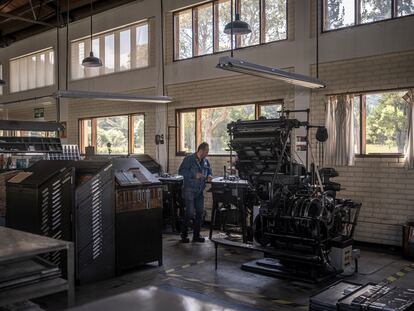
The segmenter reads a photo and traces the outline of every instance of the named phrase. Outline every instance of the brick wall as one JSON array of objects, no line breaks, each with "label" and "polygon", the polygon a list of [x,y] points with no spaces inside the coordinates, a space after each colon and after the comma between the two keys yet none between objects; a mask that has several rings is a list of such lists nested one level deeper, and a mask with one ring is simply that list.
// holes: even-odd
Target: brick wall
[{"label": "brick wall", "polygon": [[0,118],[7,118],[11,120],[20,120],[31,121],[36,120],[34,117],[34,109],[39,108],[44,108],[44,121],[52,121],[56,120],[56,107],[53,99],[51,103],[32,103],[24,102],[13,104],[8,105],[4,107],[1,115],[0,113]]},{"label": "brick wall", "polygon": [[[80,118],[105,116],[136,113],[145,113],[145,152],[155,158],[156,156],[156,147],[154,142],[156,123],[156,105],[154,104],[133,103],[129,102],[102,101],[70,100],[68,107],[68,144],[78,144],[79,132],[78,122]],[[142,95],[155,95],[155,88],[147,89],[136,91],[134,93]]]},{"label": "brick wall", "polygon": [[[283,99],[286,107],[291,109],[294,105],[294,88],[289,85],[271,80],[243,75],[237,75],[233,77],[207,80],[181,84],[169,85],[167,90],[169,96],[174,97],[174,102],[168,106],[168,126],[176,126],[176,109],[211,106],[248,103],[271,100]],[[183,158],[182,156],[176,156],[176,136],[173,130],[170,135],[169,148],[169,160],[170,172],[177,172]],[[214,176],[223,176],[223,165],[229,166],[229,156],[210,156],[209,160],[212,166]],[[207,192],[205,204],[208,213],[211,208],[212,201],[211,194]]]},{"label": "brick wall", "polygon": [[[357,240],[390,245],[401,245],[401,225],[410,220],[414,220],[414,171],[409,171],[403,168],[403,159],[396,157],[365,157],[356,159],[355,166],[349,167],[336,167],[340,175],[337,180],[346,189],[340,192],[340,196],[360,200],[363,204],[355,236]],[[345,93],[382,90],[398,88],[414,87],[414,51],[409,52],[398,53],[372,57],[361,58],[338,62],[321,64],[319,68],[320,79],[326,83],[328,87],[321,91],[312,92],[311,101],[311,122],[315,124],[325,124],[325,103],[327,94]]]}]

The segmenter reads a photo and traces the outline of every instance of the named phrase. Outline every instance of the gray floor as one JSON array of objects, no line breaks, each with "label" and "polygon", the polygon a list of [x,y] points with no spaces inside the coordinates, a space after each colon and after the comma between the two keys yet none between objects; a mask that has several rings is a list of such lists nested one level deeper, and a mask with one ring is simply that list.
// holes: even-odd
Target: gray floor
[{"label": "gray floor", "polygon": [[[309,297],[328,284],[316,285],[273,278],[242,271],[239,265],[253,258],[259,258],[260,254],[239,250],[219,248],[219,268],[215,272],[214,265],[214,244],[207,240],[204,244],[193,243],[187,244],[180,244],[178,235],[164,235],[164,266],[150,265],[115,278],[97,283],[78,287],[76,293],[76,304],[81,305],[99,299],[149,285],[166,285],[196,293],[200,293],[209,299],[217,301],[228,302],[236,306],[247,306],[262,310],[288,310],[307,309]],[[380,282],[389,277],[395,286],[414,288],[414,271],[402,270],[407,264],[413,263],[396,256],[362,249],[359,267],[360,274],[346,279],[357,283]],[[60,310],[64,308],[64,296],[59,294],[36,301],[41,307],[47,310]],[[203,232],[206,237],[207,232]]]}]

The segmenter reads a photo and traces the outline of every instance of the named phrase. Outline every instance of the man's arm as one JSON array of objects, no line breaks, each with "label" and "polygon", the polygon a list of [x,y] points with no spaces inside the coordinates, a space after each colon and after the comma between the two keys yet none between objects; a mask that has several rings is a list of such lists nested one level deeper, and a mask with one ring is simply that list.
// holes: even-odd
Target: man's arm
[{"label": "man's arm", "polygon": [[185,157],[181,164],[179,168],[179,174],[183,176],[186,179],[194,179],[197,177],[192,173],[191,168],[191,160],[189,156]]}]

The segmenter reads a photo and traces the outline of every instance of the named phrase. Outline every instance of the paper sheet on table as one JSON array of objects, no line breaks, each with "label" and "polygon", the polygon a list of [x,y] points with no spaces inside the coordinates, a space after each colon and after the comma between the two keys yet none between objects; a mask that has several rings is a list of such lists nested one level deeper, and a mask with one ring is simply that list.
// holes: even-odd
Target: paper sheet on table
[{"label": "paper sheet on table", "polygon": [[19,183],[26,179],[28,177],[32,175],[34,173],[30,172],[20,172],[15,176],[8,180],[8,182],[15,183]]}]

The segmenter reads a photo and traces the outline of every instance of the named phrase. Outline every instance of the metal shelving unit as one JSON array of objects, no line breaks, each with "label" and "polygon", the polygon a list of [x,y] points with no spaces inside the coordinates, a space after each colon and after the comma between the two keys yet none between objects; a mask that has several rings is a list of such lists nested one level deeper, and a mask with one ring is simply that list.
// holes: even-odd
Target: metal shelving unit
[{"label": "metal shelving unit", "polygon": [[66,251],[67,264],[66,269],[66,277],[58,277],[37,282],[22,285],[4,290],[0,290],[0,306],[14,303],[25,300],[32,299],[63,291],[67,291],[68,306],[73,305],[75,297],[74,286],[74,255],[73,244],[70,242],[50,238],[16,230],[0,226],[0,269],[4,265],[30,259],[43,254],[60,251]]}]

